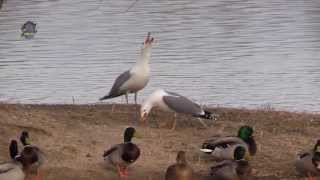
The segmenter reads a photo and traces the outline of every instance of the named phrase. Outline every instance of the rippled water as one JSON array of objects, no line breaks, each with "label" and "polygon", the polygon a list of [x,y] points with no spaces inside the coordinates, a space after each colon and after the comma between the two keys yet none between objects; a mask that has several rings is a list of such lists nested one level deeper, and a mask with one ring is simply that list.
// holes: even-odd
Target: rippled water
[{"label": "rippled water", "polygon": [[[72,0],[6,0],[0,11],[0,100],[12,102],[33,103],[96,103],[97,99],[107,93],[118,75],[132,66],[137,58],[141,44],[148,31],[151,31],[156,40],[153,49],[151,63],[152,77],[146,89],[140,93],[140,102],[155,89],[163,88],[188,96],[201,104],[237,107],[248,107],[252,108],[269,106],[286,110],[320,112],[320,1],[316,0],[302,1],[292,0],[142,0]],[[20,37],[20,26],[28,20],[36,21],[39,31],[33,39],[27,40]],[[121,97],[111,101],[121,102]],[[134,3],[133,7],[127,10]]]}]

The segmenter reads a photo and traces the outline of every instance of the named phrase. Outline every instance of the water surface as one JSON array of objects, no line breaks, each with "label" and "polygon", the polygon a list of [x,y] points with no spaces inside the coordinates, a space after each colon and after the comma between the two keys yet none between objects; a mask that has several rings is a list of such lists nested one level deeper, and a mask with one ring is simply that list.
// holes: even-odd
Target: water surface
[{"label": "water surface", "polygon": [[[118,75],[132,66],[138,57],[139,49],[147,32],[151,31],[156,40],[154,44],[151,62],[152,76],[147,88],[140,93],[140,102],[157,88],[164,88],[187,96],[202,104],[217,106],[258,108],[269,106],[285,110],[320,112],[320,1],[275,0],[139,0],[128,10],[134,0],[6,0],[0,12],[0,100],[12,102],[29,103],[96,103],[98,98],[107,93]],[[26,40],[20,37],[20,26],[30,19],[38,24],[38,32],[32,40]],[[109,102],[124,102],[120,97]]]}]

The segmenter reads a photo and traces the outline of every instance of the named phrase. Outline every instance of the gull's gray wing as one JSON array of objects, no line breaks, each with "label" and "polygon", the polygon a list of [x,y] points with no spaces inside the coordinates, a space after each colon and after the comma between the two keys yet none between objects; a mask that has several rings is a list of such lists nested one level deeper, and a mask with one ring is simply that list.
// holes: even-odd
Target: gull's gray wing
[{"label": "gull's gray wing", "polygon": [[201,115],[203,112],[202,108],[197,104],[193,102],[187,98],[176,93],[170,92],[166,92],[169,94],[165,96],[163,96],[163,100],[166,105],[173,110],[179,113],[183,113],[195,115]]},{"label": "gull's gray wing", "polygon": [[120,96],[126,93],[126,90],[122,90],[120,89],[123,84],[128,81],[131,77],[130,71],[128,71],[130,70],[126,71],[118,76],[115,81],[108,95],[105,96],[99,99],[102,100],[107,99],[115,97]]}]

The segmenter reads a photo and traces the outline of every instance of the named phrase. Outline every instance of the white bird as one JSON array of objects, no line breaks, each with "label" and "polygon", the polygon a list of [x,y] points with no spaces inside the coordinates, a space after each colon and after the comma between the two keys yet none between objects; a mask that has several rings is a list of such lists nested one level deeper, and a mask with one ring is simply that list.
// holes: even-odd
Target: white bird
[{"label": "white bird", "polygon": [[[192,101],[187,98],[176,93],[171,92],[163,90],[164,89],[160,89],[155,91],[145,100],[141,106],[140,111],[140,118],[141,122],[145,122],[147,117],[149,113],[153,107],[157,107],[165,111],[172,111],[176,113],[179,113],[189,114],[193,116],[198,118],[201,124],[206,127],[205,123],[199,118],[208,119],[214,119],[213,114],[201,108],[201,106]],[[172,128],[173,129],[175,129],[176,123],[176,119],[175,117]],[[176,118],[176,114],[175,115]]]},{"label": "white bird", "polygon": [[146,86],[149,80],[150,73],[149,62],[151,54],[152,44],[155,38],[151,37],[151,33],[149,32],[147,37],[144,42],[143,47],[141,50],[140,58],[138,59],[136,63],[131,69],[126,71],[119,76],[118,76],[113,85],[109,93],[105,96],[101,98],[100,97],[100,101],[120,96],[125,95],[126,101],[128,105],[128,94],[130,93],[134,93],[135,95],[135,104],[137,104],[137,93]]}]

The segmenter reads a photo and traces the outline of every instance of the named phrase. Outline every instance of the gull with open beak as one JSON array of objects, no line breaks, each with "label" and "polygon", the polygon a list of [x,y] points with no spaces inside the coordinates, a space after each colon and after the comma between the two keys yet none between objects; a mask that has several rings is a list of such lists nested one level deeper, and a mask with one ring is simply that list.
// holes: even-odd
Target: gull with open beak
[{"label": "gull with open beak", "polygon": [[134,66],[130,69],[124,72],[117,77],[111,89],[107,95],[101,98],[100,97],[100,101],[120,96],[125,95],[126,101],[128,105],[128,94],[130,93],[134,93],[135,95],[135,104],[137,104],[137,97],[138,91],[142,90],[147,84],[149,80],[150,73],[149,62],[151,55],[152,44],[155,38],[151,37],[151,33],[149,32],[143,44],[143,48],[141,50],[140,58],[139,58]]}]

